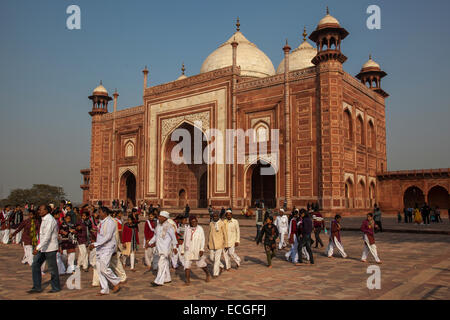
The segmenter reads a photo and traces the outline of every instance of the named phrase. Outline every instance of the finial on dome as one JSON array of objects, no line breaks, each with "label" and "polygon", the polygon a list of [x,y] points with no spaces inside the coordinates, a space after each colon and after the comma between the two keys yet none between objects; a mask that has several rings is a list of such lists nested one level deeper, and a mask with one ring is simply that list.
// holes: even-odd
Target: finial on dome
[{"label": "finial on dome", "polygon": [[185,69],[186,71],[185,66],[183,61],[181,71],[182,71],[182,75],[185,75]]},{"label": "finial on dome", "polygon": [[303,35],[303,41],[306,41],[307,34],[306,30],[306,26],[304,26],[304,31],[302,35]]},{"label": "finial on dome", "polygon": [[100,80],[100,85],[102,85],[102,80]]},{"label": "finial on dome", "polygon": [[288,46],[288,39],[286,37],[286,41],[285,45]]},{"label": "finial on dome", "polygon": [[330,13],[329,12],[329,8],[327,5],[326,10],[326,14],[329,15]]},{"label": "finial on dome", "polygon": [[372,60],[372,56],[373,55],[369,54],[369,60]]},{"label": "finial on dome", "polygon": [[236,28],[237,31],[240,31],[240,22],[239,17],[237,17]]}]

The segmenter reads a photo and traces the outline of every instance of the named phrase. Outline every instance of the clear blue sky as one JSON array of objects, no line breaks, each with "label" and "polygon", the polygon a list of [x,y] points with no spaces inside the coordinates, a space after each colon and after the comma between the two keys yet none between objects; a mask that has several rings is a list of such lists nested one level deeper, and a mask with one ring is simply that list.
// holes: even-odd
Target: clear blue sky
[{"label": "clear blue sky", "polygon": [[[81,200],[81,180],[80,169],[89,167],[90,149],[90,102],[87,98],[100,79],[111,94],[115,87],[119,92],[119,109],[142,104],[142,69],[147,64],[150,70],[150,83],[154,85],[174,80],[179,76],[181,62],[185,63],[188,75],[198,74],[203,60],[235,31],[235,17],[240,16],[242,33],[270,57],[276,69],[282,58],[282,47],[287,37],[292,48],[299,45],[304,24],[310,34],[324,14],[326,5],[330,6],[330,11],[350,33],[341,46],[348,59],[343,68],[355,76],[370,53],[388,74],[382,83],[383,88],[391,95],[387,102],[387,146],[389,170],[450,167],[450,107],[449,73],[450,31],[450,0],[415,1],[401,0],[390,1],[340,0],[279,1],[255,0],[236,1],[188,0],[177,1],[57,0],[28,1],[22,0],[1,0],[0,5],[0,35],[1,39],[0,60],[0,197],[6,197],[10,189],[30,187],[34,183],[45,183],[63,186],[70,198],[75,202]],[[82,29],[71,31],[66,28],[66,7],[74,3],[81,7]],[[382,30],[369,30],[366,26],[366,9],[371,3],[381,6]]]}]

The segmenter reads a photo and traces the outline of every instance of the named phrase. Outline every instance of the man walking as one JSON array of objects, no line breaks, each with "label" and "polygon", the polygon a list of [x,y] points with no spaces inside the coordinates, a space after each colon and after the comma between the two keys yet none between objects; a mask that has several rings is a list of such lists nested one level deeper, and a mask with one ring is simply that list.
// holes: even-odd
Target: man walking
[{"label": "man walking", "polygon": [[219,218],[219,213],[214,213],[213,220],[210,224],[209,241],[208,246],[210,253],[210,259],[214,265],[213,270],[213,277],[215,278],[219,276],[220,272],[224,267],[220,261],[223,250],[226,249],[227,243],[228,245],[227,233],[224,222]]},{"label": "man walking", "polygon": [[59,248],[58,237],[58,226],[56,221],[50,213],[51,209],[45,205],[41,205],[39,209],[39,213],[42,218],[39,234],[39,242],[37,246],[33,251],[32,275],[33,283],[33,288],[27,292],[31,294],[42,292],[41,281],[42,280],[41,267],[45,260],[48,267],[48,269],[51,275],[51,285],[52,289],[48,293],[56,293],[61,291],[58,269],[56,259],[56,255]]},{"label": "man walking", "polygon": [[301,225],[300,230],[297,230],[298,234],[299,241],[298,248],[298,263],[295,265],[298,266],[303,263],[302,251],[303,247],[306,247],[306,250],[309,256],[310,264],[313,265],[314,261],[313,254],[311,248],[311,233],[313,229],[313,223],[309,213],[302,209],[301,213],[302,221]]},{"label": "man walking", "polygon": [[169,222],[170,214],[166,211],[161,211],[158,217],[158,222],[157,226],[155,230],[155,235],[150,241],[150,247],[156,247],[158,254],[159,258],[158,263],[158,271],[156,279],[152,282],[152,286],[162,286],[166,283],[170,283],[171,281],[169,262],[170,253],[172,252],[176,255],[178,252],[176,248],[178,243],[173,226]]},{"label": "man walking", "polygon": [[226,218],[224,221],[227,232],[227,245],[228,249],[225,249],[224,254],[226,269],[228,272],[231,267],[231,258],[236,262],[236,268],[239,268],[241,259],[236,253],[235,250],[236,247],[239,246],[240,240],[240,230],[239,223],[236,219],[232,218],[232,210],[227,210],[226,214]]},{"label": "man walking", "polygon": [[285,215],[285,209],[281,208],[277,217],[274,223],[278,230],[280,235],[279,246],[279,250],[287,246],[286,242],[285,241],[285,236],[287,235],[288,231],[288,226],[289,224],[287,215]]},{"label": "man walking", "polygon": [[116,239],[117,223],[110,215],[110,210],[106,207],[100,207],[99,212],[100,218],[101,220],[98,226],[98,229],[96,241],[90,245],[90,249],[96,249],[96,264],[101,290],[97,295],[105,295],[109,294],[109,288],[108,281],[113,285],[113,293],[117,293],[120,289],[119,282],[120,284],[120,279],[114,274],[110,267],[111,258],[116,252],[117,246]]}]

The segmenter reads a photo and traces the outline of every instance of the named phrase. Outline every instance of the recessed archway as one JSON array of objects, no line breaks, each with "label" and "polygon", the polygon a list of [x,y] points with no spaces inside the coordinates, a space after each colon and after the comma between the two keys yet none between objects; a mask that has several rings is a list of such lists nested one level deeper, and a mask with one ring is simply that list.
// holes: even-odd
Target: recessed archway
[{"label": "recessed archway", "polygon": [[132,207],[136,206],[136,178],[134,174],[128,170],[121,176],[120,183],[120,188],[119,195],[121,199],[126,201],[129,205],[134,206]]},{"label": "recessed archway", "polygon": [[450,208],[450,196],[448,190],[443,187],[439,185],[432,187],[428,192],[428,202],[429,206],[433,207],[438,207],[441,209],[446,209]]},{"label": "recessed archway", "polygon": [[[163,145],[162,151],[162,174],[161,172],[162,185],[161,189],[164,207],[180,207],[182,203],[188,203],[192,208],[202,207],[206,207],[208,192],[208,181],[207,176],[208,166],[203,157],[203,152],[207,145],[205,135],[202,130],[187,122],[182,122],[174,131],[178,129],[184,129],[189,133],[190,141],[185,145],[190,145],[190,155],[188,150],[183,149],[178,155],[185,160],[179,164],[175,163],[172,158],[172,150],[180,143],[182,143],[182,138],[178,141],[171,141],[172,132],[167,138]],[[196,150],[194,140],[197,137],[201,137],[201,163],[196,163],[195,158],[195,154]],[[180,198],[181,189],[183,192],[184,199]]]},{"label": "recessed archway", "polygon": [[264,201],[264,206],[267,208],[276,208],[276,171],[270,163],[260,160],[250,166],[247,170],[246,179],[247,186],[249,187],[247,190],[247,196],[251,196],[251,200],[250,204],[253,208],[257,202]]},{"label": "recessed archway", "polygon": [[424,194],[422,190],[416,186],[411,186],[405,190],[403,197],[404,203],[404,207],[409,208],[413,208],[416,206],[420,207],[424,205],[425,201],[425,199]]}]

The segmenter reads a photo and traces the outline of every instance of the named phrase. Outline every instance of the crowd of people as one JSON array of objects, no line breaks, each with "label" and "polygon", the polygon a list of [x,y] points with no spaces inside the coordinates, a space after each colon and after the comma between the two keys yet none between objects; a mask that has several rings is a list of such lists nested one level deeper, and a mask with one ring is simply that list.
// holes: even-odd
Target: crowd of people
[{"label": "crowd of people", "polygon": [[[420,206],[416,203],[414,207],[404,208],[403,211],[403,219],[404,223],[414,223],[418,225],[429,225],[430,222],[435,223],[443,223],[441,216],[441,211],[439,206],[430,207],[426,202],[423,206]],[[402,223],[402,216],[399,211],[397,215],[398,219],[398,223]],[[450,209],[448,209],[448,217],[450,221]]]},{"label": "crowd of people", "polygon": [[[241,259],[238,254],[240,239],[240,228],[238,220],[233,217],[232,208],[215,210],[210,206],[208,210],[210,217],[208,234],[200,225],[196,215],[191,214],[188,205],[182,213],[173,218],[159,206],[142,204],[132,209],[117,207],[118,201],[114,203],[114,211],[98,202],[96,206],[88,205],[78,208],[63,200],[58,207],[52,204],[17,206],[5,206],[0,213],[0,241],[4,244],[22,244],[24,252],[22,263],[31,265],[33,286],[29,293],[42,292],[41,280],[46,271],[51,274],[51,292],[60,292],[59,274],[72,274],[78,269],[87,272],[92,268],[92,286],[101,288],[99,295],[109,294],[111,286],[113,293],[118,292],[127,281],[126,267],[133,273],[138,263],[136,255],[140,245],[139,226],[143,222],[143,244],[144,256],[143,263],[148,270],[157,273],[150,285],[158,287],[171,282],[171,269],[184,268],[186,286],[190,284],[191,270],[195,265],[204,272],[206,283],[218,277],[225,271],[231,271],[233,261],[237,270],[241,265]],[[344,258],[348,257],[343,245],[341,231],[342,216],[336,215],[327,228],[318,206],[313,204],[301,209],[293,208],[290,214],[284,207],[274,211],[265,207],[262,201],[255,210],[256,230],[255,241],[257,245],[262,243],[267,257],[267,265],[270,269],[277,250],[286,250],[285,255],[286,260],[296,265],[314,265],[315,261],[312,246],[324,248],[327,257],[332,258],[336,250]],[[362,251],[361,261],[366,262],[370,252],[377,263],[381,263],[375,243],[374,233],[381,230],[381,210],[375,206],[374,212],[368,213],[361,226],[362,238]],[[323,232],[330,238],[326,249],[321,238]],[[212,272],[208,267],[209,262]]]}]

